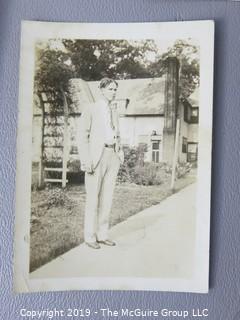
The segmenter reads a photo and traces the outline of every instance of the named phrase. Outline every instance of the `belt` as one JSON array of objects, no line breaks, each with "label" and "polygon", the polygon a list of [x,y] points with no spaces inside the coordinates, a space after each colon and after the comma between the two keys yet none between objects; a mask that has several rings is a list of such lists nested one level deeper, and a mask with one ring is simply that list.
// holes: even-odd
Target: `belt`
[{"label": "belt", "polygon": [[114,150],[115,146],[115,142],[114,144],[105,144],[103,145],[107,148],[113,148]]}]

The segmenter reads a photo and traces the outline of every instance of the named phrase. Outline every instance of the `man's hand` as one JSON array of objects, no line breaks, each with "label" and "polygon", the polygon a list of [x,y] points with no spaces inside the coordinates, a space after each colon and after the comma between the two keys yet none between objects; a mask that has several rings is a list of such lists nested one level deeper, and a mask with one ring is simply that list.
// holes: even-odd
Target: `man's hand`
[{"label": "man's hand", "polygon": [[94,172],[94,167],[92,163],[86,163],[88,164],[83,163],[85,164],[81,164],[81,170],[84,171],[89,174],[93,174]]},{"label": "man's hand", "polygon": [[90,165],[86,165],[85,170],[88,174],[93,174],[94,173],[93,164],[88,164]]}]

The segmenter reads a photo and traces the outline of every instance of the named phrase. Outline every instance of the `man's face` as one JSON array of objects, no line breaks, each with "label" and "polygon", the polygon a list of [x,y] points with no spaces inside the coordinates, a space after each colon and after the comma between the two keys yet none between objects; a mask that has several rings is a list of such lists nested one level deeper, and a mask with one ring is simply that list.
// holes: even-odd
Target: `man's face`
[{"label": "man's face", "polygon": [[116,96],[117,89],[117,85],[114,83],[110,83],[109,85],[104,88],[102,88],[100,89],[102,93],[102,94],[106,100],[110,102],[114,100]]}]

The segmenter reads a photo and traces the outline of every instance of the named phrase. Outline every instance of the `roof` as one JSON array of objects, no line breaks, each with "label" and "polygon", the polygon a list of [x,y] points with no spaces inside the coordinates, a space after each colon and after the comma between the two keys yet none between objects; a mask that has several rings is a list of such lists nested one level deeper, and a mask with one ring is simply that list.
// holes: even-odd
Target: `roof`
[{"label": "roof", "polygon": [[[165,80],[165,76],[159,78],[133,79],[119,80],[117,81],[119,85],[117,93],[116,100],[118,102],[119,114],[127,116],[135,116],[154,115],[152,116],[164,115],[164,100]],[[95,101],[102,97],[99,88],[99,81],[91,81],[87,82],[78,78],[69,80],[69,88],[73,103],[70,106],[71,113],[81,113],[85,105],[95,100]],[[199,87],[197,87],[191,95],[186,100],[194,107],[199,107]],[[34,114],[40,114],[41,110],[39,107],[39,102],[36,95],[34,102]]]},{"label": "roof", "polygon": [[[120,114],[129,116],[136,115],[140,116],[147,115],[164,115],[164,99],[165,77],[160,78],[132,79],[118,80],[119,87],[118,88],[116,99],[118,103]],[[92,81],[86,82],[80,79],[71,79],[70,84],[70,91],[72,94],[73,106],[74,112],[81,112],[85,104],[91,101],[92,97],[96,101],[101,97],[101,93],[98,87],[99,85],[99,81]],[[128,104],[125,103],[128,98]]]},{"label": "roof", "polygon": [[[135,115],[164,115],[164,96],[165,78],[163,77],[161,78],[132,79],[120,80],[117,81],[119,86],[117,93],[116,100],[119,101],[120,109],[120,113],[128,116]],[[98,88],[99,81],[95,82],[88,82],[91,91],[93,95],[95,100],[97,100],[101,94]],[[126,98],[129,102],[126,107]]]}]

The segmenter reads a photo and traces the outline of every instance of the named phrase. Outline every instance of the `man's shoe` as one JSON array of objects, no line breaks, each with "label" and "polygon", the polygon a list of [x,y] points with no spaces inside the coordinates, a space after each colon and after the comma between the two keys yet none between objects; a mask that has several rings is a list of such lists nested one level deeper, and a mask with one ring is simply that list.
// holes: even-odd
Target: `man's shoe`
[{"label": "man's shoe", "polygon": [[93,249],[100,249],[101,248],[99,244],[96,242],[85,242],[85,244],[89,247]]},{"label": "man's shoe", "polygon": [[111,246],[116,246],[116,243],[111,240],[107,240],[109,239],[105,240],[98,240],[97,242],[104,245]]}]

